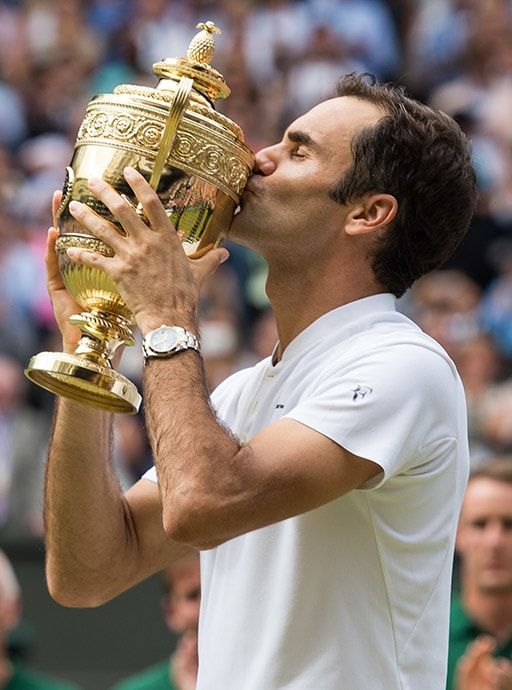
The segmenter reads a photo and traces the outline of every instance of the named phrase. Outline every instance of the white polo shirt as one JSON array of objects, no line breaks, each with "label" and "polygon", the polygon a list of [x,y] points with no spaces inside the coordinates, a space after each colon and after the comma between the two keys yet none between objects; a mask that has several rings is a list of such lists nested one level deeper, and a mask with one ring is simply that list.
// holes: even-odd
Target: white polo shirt
[{"label": "white polo shirt", "polygon": [[[404,316],[396,312],[392,295],[380,294],[352,302],[323,315],[295,338],[275,367],[269,358],[228,378],[213,393],[212,402],[223,422],[244,442],[281,417],[293,418],[330,438],[354,454],[377,462],[384,471],[364,489],[356,490],[321,507],[236,538],[201,554],[202,586],[198,690],[445,690],[451,573],[455,532],[469,467],[464,393],[455,367],[442,348]],[[156,480],[154,469],[145,478]]]}]

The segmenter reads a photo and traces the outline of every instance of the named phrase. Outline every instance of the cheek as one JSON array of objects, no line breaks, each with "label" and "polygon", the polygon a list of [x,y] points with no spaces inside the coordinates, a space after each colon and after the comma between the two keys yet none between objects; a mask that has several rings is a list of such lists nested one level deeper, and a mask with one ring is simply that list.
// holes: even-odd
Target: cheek
[{"label": "cheek", "polygon": [[465,532],[463,539],[462,537],[459,543],[458,548],[459,554],[465,558],[465,559],[478,560],[479,553],[481,549],[485,548],[486,542],[485,533],[475,531]]}]

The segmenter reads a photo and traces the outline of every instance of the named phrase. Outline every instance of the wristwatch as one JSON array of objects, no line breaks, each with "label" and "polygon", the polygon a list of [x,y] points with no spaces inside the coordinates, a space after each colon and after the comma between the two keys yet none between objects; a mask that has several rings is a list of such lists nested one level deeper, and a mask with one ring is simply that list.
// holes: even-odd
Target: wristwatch
[{"label": "wristwatch", "polygon": [[186,349],[192,349],[199,351],[199,344],[196,336],[183,328],[178,326],[168,326],[163,323],[160,327],[147,333],[142,342],[142,348],[145,359],[153,357],[158,358],[165,358]]}]

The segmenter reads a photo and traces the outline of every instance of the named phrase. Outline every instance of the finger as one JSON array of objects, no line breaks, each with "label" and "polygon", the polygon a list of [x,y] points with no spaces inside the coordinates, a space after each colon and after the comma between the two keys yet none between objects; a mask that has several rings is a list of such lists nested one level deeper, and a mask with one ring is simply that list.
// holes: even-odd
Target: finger
[{"label": "finger", "polygon": [[73,262],[78,263],[102,270],[108,273],[112,262],[112,258],[106,257],[98,253],[75,247],[67,248],[67,255]]},{"label": "finger", "polygon": [[98,178],[91,178],[88,182],[88,186],[94,195],[111,211],[114,216],[120,223],[128,235],[135,237],[142,232],[147,232],[147,227],[128,200],[122,196],[110,185],[102,179]]},{"label": "finger", "polygon": [[145,179],[138,171],[131,167],[125,167],[124,174],[126,180],[132,189],[141,205],[152,229],[157,232],[162,232],[169,233],[170,229],[174,229],[157,194]]},{"label": "finger", "polygon": [[508,659],[500,658],[496,660],[497,675],[498,681],[497,685],[499,690],[512,690],[512,665]]},{"label": "finger", "polygon": [[496,646],[496,642],[494,638],[488,635],[479,635],[468,647],[468,654],[472,656],[477,656],[490,655],[494,650]]},{"label": "finger", "polygon": [[56,228],[58,225],[57,212],[61,204],[63,195],[61,190],[57,190],[53,193],[52,200],[52,212],[53,224]]},{"label": "finger", "polygon": [[512,679],[512,663],[508,659],[501,657],[496,659],[497,666],[505,677]]},{"label": "finger", "polygon": [[50,284],[53,288],[60,287],[64,287],[59,268],[58,257],[55,245],[57,239],[59,235],[59,231],[54,227],[50,227],[48,232],[45,257],[47,280],[48,287]]},{"label": "finger", "polygon": [[82,226],[88,230],[95,236],[102,240],[113,249],[116,253],[123,250],[126,240],[115,228],[111,223],[96,213],[85,204],[77,201],[71,201],[69,205],[69,210],[71,214]]},{"label": "finger", "polygon": [[200,283],[201,282],[216,271],[221,263],[225,262],[229,257],[229,253],[227,249],[223,248],[218,248],[214,249],[211,249],[205,254],[199,258],[191,259],[191,267],[194,273],[199,279]]}]

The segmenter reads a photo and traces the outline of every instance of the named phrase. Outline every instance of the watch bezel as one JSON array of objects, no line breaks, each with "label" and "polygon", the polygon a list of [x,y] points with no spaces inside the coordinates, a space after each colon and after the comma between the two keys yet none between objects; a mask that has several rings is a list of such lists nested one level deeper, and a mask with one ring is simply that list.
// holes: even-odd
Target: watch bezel
[{"label": "watch bezel", "polygon": [[[162,326],[153,330],[148,336],[146,342],[147,349],[156,354],[163,355],[174,352],[180,349],[180,334],[177,327],[166,326]],[[153,345],[153,341],[157,338],[159,333],[165,334],[167,340],[171,338],[171,332],[174,339],[174,344],[169,347],[169,343],[165,343],[165,349],[163,349],[157,345]]]}]

